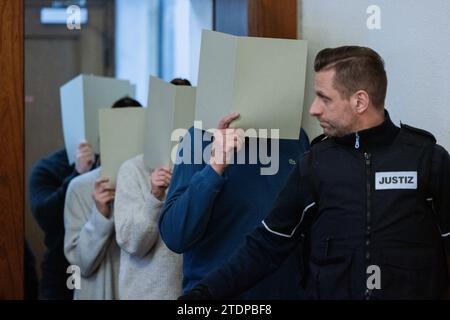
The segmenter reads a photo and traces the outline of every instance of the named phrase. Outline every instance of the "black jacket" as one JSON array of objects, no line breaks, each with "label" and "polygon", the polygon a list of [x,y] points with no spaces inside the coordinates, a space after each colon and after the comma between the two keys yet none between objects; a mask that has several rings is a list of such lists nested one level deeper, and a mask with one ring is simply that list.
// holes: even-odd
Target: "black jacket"
[{"label": "black jacket", "polygon": [[[309,299],[424,299],[439,298],[448,285],[447,265],[444,244],[450,249],[450,157],[447,151],[437,144],[432,134],[407,126],[395,127],[386,111],[386,120],[379,126],[338,138],[319,138],[308,153],[299,160],[270,214],[255,231],[247,237],[245,245],[239,249],[228,263],[205,278],[200,284],[206,285],[214,298],[230,298],[244,288],[253,284],[275,269],[299,242],[303,242],[302,262]],[[374,266],[379,269],[381,289],[368,285]]]},{"label": "black jacket", "polygon": [[66,149],[62,149],[38,161],[34,167],[30,177],[30,198],[32,214],[45,234],[45,244],[47,248],[42,265],[42,278],[40,282],[39,294],[41,299],[72,299],[73,292],[67,288],[66,281],[69,275],[65,272],[69,264],[64,255],[64,205],[67,188],[71,180],[78,175],[74,166],[68,163]]}]

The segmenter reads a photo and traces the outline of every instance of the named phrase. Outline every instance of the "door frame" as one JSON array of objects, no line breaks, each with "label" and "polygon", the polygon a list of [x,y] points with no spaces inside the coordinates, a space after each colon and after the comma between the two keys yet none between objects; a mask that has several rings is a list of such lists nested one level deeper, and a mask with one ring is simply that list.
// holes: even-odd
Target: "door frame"
[{"label": "door frame", "polygon": [[2,152],[0,164],[0,299],[23,299],[24,295],[24,195],[24,69],[23,34],[24,26],[24,9],[22,1],[12,0],[2,0],[0,4],[0,38],[2,42],[0,49],[0,83],[0,124],[1,132],[0,137]]}]

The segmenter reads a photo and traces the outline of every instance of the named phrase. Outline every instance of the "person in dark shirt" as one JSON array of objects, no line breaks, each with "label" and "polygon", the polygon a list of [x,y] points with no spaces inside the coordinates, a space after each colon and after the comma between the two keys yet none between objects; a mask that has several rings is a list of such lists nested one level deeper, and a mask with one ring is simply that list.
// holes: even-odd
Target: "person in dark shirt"
[{"label": "person in dark shirt", "polygon": [[67,276],[66,271],[69,264],[63,255],[64,225],[63,220],[64,202],[67,188],[71,180],[75,177],[91,170],[95,162],[95,156],[90,146],[86,143],[83,143],[78,146],[76,163],[72,165],[69,164],[67,156],[66,149],[61,149],[38,161],[31,174],[30,181],[30,196],[32,213],[45,235],[44,241],[47,248],[42,265],[42,277],[39,288],[39,298],[47,300],[51,300],[55,299],[68,300],[72,299],[73,293],[67,288],[66,283]]},{"label": "person in dark shirt", "polygon": [[403,124],[399,127],[394,124],[385,108],[385,100],[388,81],[383,58],[371,48],[357,46],[322,49],[317,55],[314,64],[316,97],[309,110],[310,114],[318,119],[325,133],[312,141],[310,150],[299,159],[268,215],[247,237],[231,258],[202,279],[180,299],[227,299],[247,290],[276,270],[287,256],[298,250],[298,244],[302,242],[303,268],[307,298],[318,300],[400,300],[440,299],[448,288],[449,280],[446,257],[450,252],[450,156],[430,132]]}]

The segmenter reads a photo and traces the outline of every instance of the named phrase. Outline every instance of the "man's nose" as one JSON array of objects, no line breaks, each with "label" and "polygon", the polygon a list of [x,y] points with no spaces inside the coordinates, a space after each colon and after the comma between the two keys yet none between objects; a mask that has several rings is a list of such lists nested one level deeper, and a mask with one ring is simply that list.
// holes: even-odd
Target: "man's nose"
[{"label": "man's nose", "polygon": [[314,117],[318,117],[321,113],[322,108],[321,108],[317,98],[315,98],[315,99],[310,107],[309,111],[310,115]]}]

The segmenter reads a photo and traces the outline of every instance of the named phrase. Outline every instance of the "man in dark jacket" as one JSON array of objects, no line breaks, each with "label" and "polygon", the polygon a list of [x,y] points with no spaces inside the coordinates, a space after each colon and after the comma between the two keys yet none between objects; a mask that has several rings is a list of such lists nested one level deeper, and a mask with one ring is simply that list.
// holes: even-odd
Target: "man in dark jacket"
[{"label": "man in dark jacket", "polygon": [[65,258],[63,253],[64,231],[63,214],[65,197],[68,185],[73,178],[88,171],[94,166],[95,156],[91,147],[86,143],[78,145],[76,163],[72,165],[69,164],[66,151],[65,149],[61,149],[46,157],[40,160],[33,169],[30,179],[30,189],[31,209],[34,217],[45,234],[44,242],[47,248],[42,265],[42,276],[39,287],[39,295],[40,299],[51,300],[72,300],[73,292],[67,288],[66,282],[68,275],[66,271],[69,264]]},{"label": "man in dark jacket", "polygon": [[445,248],[450,252],[450,157],[447,151],[439,145],[430,133],[404,125],[400,128],[394,125],[384,107],[387,84],[387,78],[382,58],[370,48],[348,46],[322,50],[315,59],[315,86],[316,96],[309,113],[318,119],[325,133],[313,142],[311,150],[299,159],[271,212],[247,238],[244,246],[237,250],[229,262],[207,276],[192,290],[181,298],[185,299],[228,298],[250,287],[275,270],[300,241],[305,259],[306,290],[311,299],[433,299],[441,297],[449,284]]}]

